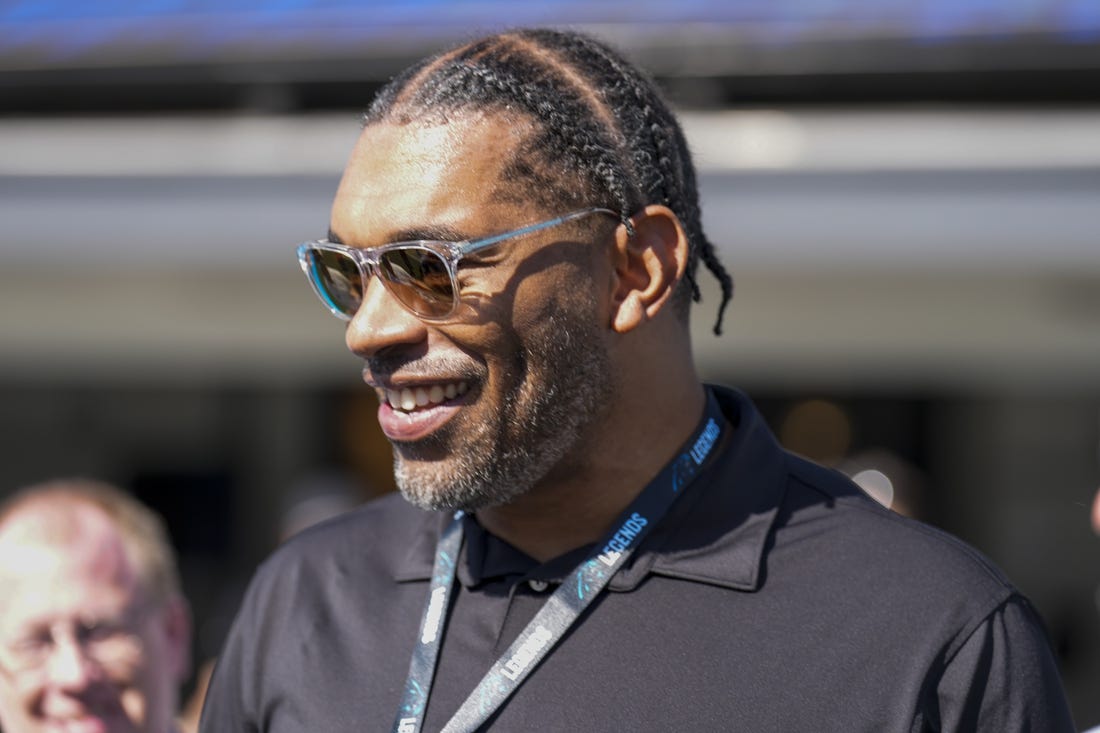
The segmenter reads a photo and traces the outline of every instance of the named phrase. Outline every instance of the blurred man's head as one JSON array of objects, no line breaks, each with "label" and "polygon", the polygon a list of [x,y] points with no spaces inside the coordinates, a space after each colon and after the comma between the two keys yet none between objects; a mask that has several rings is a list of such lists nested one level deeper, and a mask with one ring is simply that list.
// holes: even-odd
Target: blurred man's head
[{"label": "blurred man's head", "polygon": [[27,488],[0,506],[0,642],[0,723],[6,733],[49,731],[112,733],[165,733],[172,729],[179,685],[188,672],[190,634],[189,613],[180,593],[174,557],[159,518],[138,502],[111,486],[85,481],[64,481]]}]

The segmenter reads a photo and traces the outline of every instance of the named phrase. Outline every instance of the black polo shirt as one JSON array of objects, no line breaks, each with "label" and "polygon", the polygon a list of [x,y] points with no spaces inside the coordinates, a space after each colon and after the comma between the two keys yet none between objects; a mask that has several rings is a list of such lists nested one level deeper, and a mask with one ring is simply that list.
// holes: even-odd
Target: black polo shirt
[{"label": "black polo shirt", "polygon": [[[880,508],[845,477],[782,451],[750,402],[737,392],[714,389],[731,426],[715,456],[591,606],[493,718],[488,727],[500,731],[723,730],[764,731],[1073,731],[1058,674],[1035,611],[984,557],[948,535]],[[395,495],[302,534],[278,550],[257,572],[215,671],[203,717],[202,731],[390,731],[425,604],[437,538],[449,517],[417,510]],[[583,548],[541,565],[466,519],[466,541],[423,730],[438,731],[512,642],[550,594],[592,548]]]}]

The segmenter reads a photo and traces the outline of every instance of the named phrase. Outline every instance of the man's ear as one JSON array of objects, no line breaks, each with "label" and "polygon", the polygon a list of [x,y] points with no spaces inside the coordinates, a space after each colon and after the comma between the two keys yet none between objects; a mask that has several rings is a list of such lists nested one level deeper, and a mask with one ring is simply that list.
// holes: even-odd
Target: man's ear
[{"label": "man's ear", "polygon": [[614,269],[614,286],[612,308],[612,328],[619,333],[626,333],[656,316],[672,295],[687,267],[689,245],[684,230],[676,214],[665,205],[648,205],[631,218],[635,232],[632,237],[623,224],[618,227],[615,234]]},{"label": "man's ear", "polygon": [[187,602],[180,596],[176,595],[168,599],[160,612],[159,621],[166,646],[162,651],[168,656],[166,662],[178,680],[184,681],[190,673],[191,663],[190,651],[192,630],[190,608]]}]

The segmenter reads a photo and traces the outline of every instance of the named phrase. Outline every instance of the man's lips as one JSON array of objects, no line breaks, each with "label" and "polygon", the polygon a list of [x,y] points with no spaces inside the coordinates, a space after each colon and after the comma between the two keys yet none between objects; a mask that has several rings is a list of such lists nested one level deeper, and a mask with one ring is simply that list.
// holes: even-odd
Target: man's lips
[{"label": "man's lips", "polygon": [[104,719],[94,716],[89,715],[50,721],[49,730],[61,733],[105,733],[111,728]]},{"label": "man's lips", "polygon": [[400,442],[412,442],[424,438],[448,422],[465,402],[464,397],[469,390],[467,381],[453,382],[385,389],[385,399],[380,401],[378,413],[379,424],[383,432],[390,440]]}]

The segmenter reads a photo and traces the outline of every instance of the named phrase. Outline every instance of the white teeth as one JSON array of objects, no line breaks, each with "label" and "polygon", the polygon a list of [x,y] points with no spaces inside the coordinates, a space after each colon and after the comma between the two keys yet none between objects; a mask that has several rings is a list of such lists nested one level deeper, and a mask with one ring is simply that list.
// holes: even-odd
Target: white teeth
[{"label": "white teeth", "polygon": [[463,381],[444,385],[436,384],[427,387],[403,388],[399,390],[391,389],[385,389],[385,400],[393,409],[409,412],[421,407],[433,404],[438,404],[465,394],[469,390],[467,382]]}]

